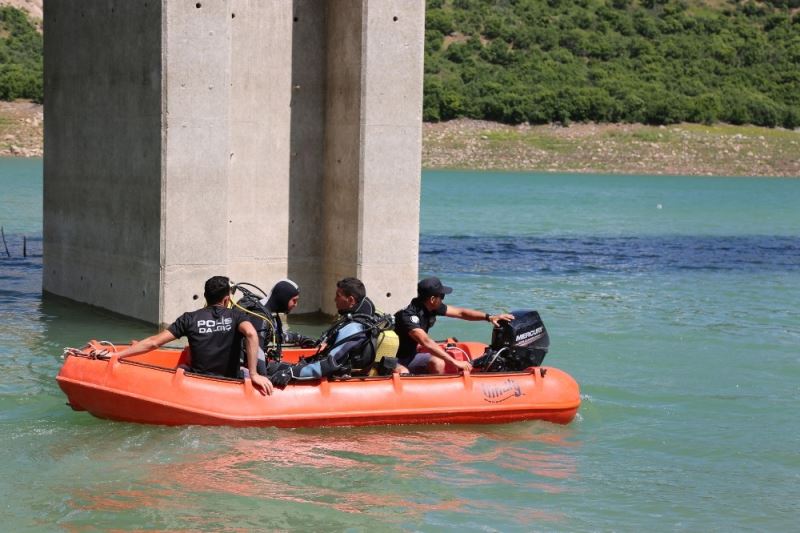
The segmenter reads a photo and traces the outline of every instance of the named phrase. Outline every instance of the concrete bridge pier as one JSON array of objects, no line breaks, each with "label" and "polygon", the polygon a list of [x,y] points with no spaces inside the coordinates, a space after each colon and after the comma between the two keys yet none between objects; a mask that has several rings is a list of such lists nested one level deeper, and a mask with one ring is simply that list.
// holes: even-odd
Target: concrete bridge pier
[{"label": "concrete bridge pier", "polygon": [[403,306],[413,293],[417,277],[424,0],[81,0],[48,0],[45,7],[44,291],[155,323],[164,324],[202,303],[202,282],[218,273],[268,289],[276,279],[288,276],[302,284],[300,312],[334,312],[332,297],[336,279],[353,274],[364,280],[372,297],[387,312]]}]

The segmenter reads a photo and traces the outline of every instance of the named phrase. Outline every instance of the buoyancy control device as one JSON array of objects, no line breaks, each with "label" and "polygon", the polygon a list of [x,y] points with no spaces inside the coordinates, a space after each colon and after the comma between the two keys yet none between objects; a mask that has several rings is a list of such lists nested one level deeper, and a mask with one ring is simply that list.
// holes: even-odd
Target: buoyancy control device
[{"label": "buoyancy control device", "polygon": [[[395,355],[398,343],[396,335],[393,331],[393,316],[378,312],[371,300],[365,297],[355,309],[343,315],[322,337],[320,342],[321,348],[316,354],[301,359],[297,364],[279,368],[277,372],[268,374],[270,379],[277,387],[283,387],[291,381],[302,381],[356,375],[390,375],[396,366]],[[345,329],[350,327],[353,331]]]},{"label": "buoyancy control device", "polygon": [[[234,286],[234,291],[242,292],[242,297],[232,305],[247,314],[254,326],[259,336],[259,348],[264,351],[267,359],[276,360],[281,360],[282,332],[274,324],[272,314],[266,306],[267,295],[257,286],[247,283],[239,283]],[[261,293],[260,295],[247,288],[249,286]],[[245,362],[244,343],[242,349],[242,357]]]},{"label": "buoyancy control device", "polygon": [[[309,362],[327,358],[330,353],[338,352],[332,362],[336,369],[327,375],[344,374],[361,374],[369,371],[375,362],[395,354],[386,352],[386,348],[392,344],[389,339],[393,334],[393,316],[380,313],[374,310],[374,306],[365,298],[369,305],[360,312],[347,314],[323,336],[323,342],[327,347],[314,357],[309,358]],[[357,322],[361,327],[357,332],[347,335],[343,335],[344,327]]]},{"label": "buoyancy control device", "polygon": [[485,372],[521,371],[527,368],[540,366],[549,349],[549,335],[538,312],[534,310],[516,310],[511,313],[515,318],[511,321],[500,321],[500,325],[493,329],[491,344],[486,350],[484,354],[472,361],[473,368]]}]

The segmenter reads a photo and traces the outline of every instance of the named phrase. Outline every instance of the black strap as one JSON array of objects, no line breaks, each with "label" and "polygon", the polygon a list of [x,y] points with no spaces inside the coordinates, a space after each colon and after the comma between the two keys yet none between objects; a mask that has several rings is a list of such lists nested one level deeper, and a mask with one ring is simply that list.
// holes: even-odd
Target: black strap
[{"label": "black strap", "polygon": [[273,316],[275,319],[275,328],[276,350],[279,360],[282,355],[283,337],[283,327],[281,319],[279,314],[275,313]]}]

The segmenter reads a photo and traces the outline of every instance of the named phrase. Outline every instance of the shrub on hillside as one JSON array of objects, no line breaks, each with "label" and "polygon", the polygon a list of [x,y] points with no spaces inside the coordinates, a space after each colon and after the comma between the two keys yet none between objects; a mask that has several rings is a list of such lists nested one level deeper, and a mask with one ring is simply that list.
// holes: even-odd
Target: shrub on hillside
[{"label": "shrub on hillside", "polygon": [[[438,0],[429,2],[428,33],[435,33],[438,39],[426,38],[425,120],[465,117],[513,122],[619,121],[667,124],[682,121],[709,123],[719,120],[768,126],[796,127],[800,109],[800,14],[792,14],[792,5],[800,0],[761,2],[731,0],[716,9],[708,5],[692,9],[682,0]],[[442,37],[445,31],[471,37],[446,45]]]},{"label": "shrub on hillside", "polygon": [[42,37],[30,21],[25,13],[15,8],[7,7],[0,7],[0,100],[12,100],[20,98],[25,98],[40,102],[43,98],[43,46]]}]

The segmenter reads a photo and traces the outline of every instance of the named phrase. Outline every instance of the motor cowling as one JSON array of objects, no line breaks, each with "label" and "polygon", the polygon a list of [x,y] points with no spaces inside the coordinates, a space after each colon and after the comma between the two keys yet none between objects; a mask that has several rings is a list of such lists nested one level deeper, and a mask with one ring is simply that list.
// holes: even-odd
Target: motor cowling
[{"label": "motor cowling", "polygon": [[539,314],[536,310],[517,310],[512,312],[515,318],[511,321],[501,321],[499,326],[493,328],[491,344],[483,355],[473,361],[473,367],[487,372],[518,371],[541,365],[549,349],[549,335]]}]

